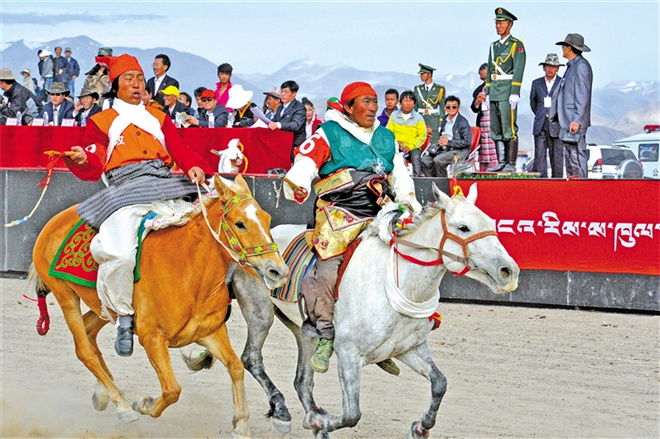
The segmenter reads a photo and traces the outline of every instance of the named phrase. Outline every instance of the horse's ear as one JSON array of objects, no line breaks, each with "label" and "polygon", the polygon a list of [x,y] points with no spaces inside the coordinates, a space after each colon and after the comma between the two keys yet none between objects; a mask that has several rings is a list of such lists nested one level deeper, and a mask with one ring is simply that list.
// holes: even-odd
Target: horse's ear
[{"label": "horse's ear", "polygon": [[225,179],[216,173],[214,176],[214,185],[218,193],[219,199],[223,200],[227,200],[232,197],[235,193],[230,187],[232,182]]},{"label": "horse's ear", "polygon": [[234,183],[238,184],[241,188],[243,193],[247,193],[251,195],[251,192],[247,183],[244,179],[241,174],[237,174]]},{"label": "horse's ear", "polygon": [[474,205],[476,202],[478,192],[477,189],[477,183],[475,182],[470,186],[468,195],[466,198],[467,201]]},{"label": "horse's ear", "polygon": [[435,183],[432,183],[432,187],[433,191],[436,201],[441,209],[447,209],[451,200],[451,199],[448,195],[443,192],[439,190]]}]

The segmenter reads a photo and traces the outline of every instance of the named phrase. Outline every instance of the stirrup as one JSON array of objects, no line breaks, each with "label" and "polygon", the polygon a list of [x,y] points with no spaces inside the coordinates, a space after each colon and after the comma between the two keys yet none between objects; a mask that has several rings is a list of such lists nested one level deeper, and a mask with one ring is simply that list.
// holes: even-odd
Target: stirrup
[{"label": "stirrup", "polygon": [[377,366],[386,372],[395,376],[399,376],[400,372],[400,369],[392,359],[387,359],[380,362],[376,363]]}]

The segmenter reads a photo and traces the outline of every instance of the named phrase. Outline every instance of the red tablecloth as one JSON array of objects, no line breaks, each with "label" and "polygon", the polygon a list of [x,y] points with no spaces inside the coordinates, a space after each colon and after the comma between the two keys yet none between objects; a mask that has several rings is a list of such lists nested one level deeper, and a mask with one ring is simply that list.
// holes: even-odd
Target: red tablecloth
[{"label": "red tablecloth", "polygon": [[[213,168],[217,169],[219,157],[209,151],[213,149],[220,151],[227,148],[228,142],[237,137],[244,146],[244,154],[248,161],[247,173],[265,173],[268,169],[281,168],[288,170],[290,166],[290,151],[293,133],[282,131],[272,131],[266,128],[180,128],[179,133],[188,144],[210,162]],[[81,145],[85,127],[44,127],[22,126],[0,126],[0,168],[30,168],[45,167],[49,160],[42,152],[49,150],[67,151],[73,145]]]}]

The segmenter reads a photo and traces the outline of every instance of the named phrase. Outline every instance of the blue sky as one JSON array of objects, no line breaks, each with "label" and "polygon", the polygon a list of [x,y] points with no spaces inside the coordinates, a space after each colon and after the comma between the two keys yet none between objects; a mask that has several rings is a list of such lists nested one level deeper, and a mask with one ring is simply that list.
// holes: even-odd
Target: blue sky
[{"label": "blue sky", "polygon": [[581,33],[592,52],[585,54],[593,66],[595,87],[601,87],[614,80],[639,81],[660,79],[660,45],[659,28],[660,6],[659,1],[524,1],[380,1],[376,2],[320,1],[103,1],[60,1],[0,0],[0,42],[4,48],[7,42],[24,39],[29,46],[37,48],[37,43],[64,37],[85,35],[108,46],[169,47],[198,54],[215,63],[230,62],[236,72],[271,74],[293,60],[310,59],[322,65],[345,64],[362,70],[416,73],[419,61],[432,66],[441,74],[473,72],[487,57],[489,43],[497,38],[494,28],[494,9],[500,5],[518,16],[511,33],[524,42],[528,58],[525,83],[542,74],[539,64],[549,52],[562,53],[555,44],[571,32]]}]

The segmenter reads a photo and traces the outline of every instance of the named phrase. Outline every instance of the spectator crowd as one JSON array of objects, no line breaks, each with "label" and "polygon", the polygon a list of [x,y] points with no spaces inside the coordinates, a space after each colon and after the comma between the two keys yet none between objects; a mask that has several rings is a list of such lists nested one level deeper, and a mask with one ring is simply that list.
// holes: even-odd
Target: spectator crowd
[{"label": "spectator crowd", "polygon": [[[474,128],[461,113],[461,100],[433,80],[434,67],[419,63],[420,84],[401,92],[393,88],[385,91],[385,106],[377,117],[379,124],[393,132],[399,150],[409,165],[410,174],[417,177],[448,177],[448,171],[455,174],[468,167],[483,172],[515,172],[518,153],[517,110],[526,60],[524,43],[510,34],[517,17],[502,7],[495,10],[495,29],[499,38],[488,47],[488,61],[477,69],[482,82],[473,92],[470,110],[477,115]],[[255,102],[254,92],[232,82],[233,67],[227,62],[217,67],[217,81],[214,87],[199,86],[190,94],[181,90],[179,82],[168,74],[172,62],[167,54],[157,54],[152,63],[153,76],[147,80],[143,98],[144,104],[162,110],[178,128],[256,127],[288,131],[293,134],[290,156],[293,162],[294,151],[325,122],[309,98],[296,99],[300,88],[294,79],[262,92],[263,98]],[[543,177],[555,177],[572,176],[587,177],[586,132],[590,122],[592,70],[582,53],[590,51],[581,35],[572,33],[557,43],[567,64],[561,63],[558,55],[550,52],[540,64],[544,74],[533,82],[530,94],[530,105],[534,115],[534,158],[532,169]],[[85,126],[90,116],[113,106],[116,86],[110,81],[108,62],[114,51],[106,46],[98,49],[95,66],[87,72],[81,91],[76,95],[75,80],[81,76],[80,67],[70,48],[55,47],[53,53],[46,49],[37,51],[39,60],[35,72],[24,68],[17,77],[9,68],[0,68],[0,88],[4,93],[0,107],[0,124],[26,125]],[[327,104],[330,109],[337,98],[329,98]],[[558,74],[559,68],[566,66],[563,77]]]}]

